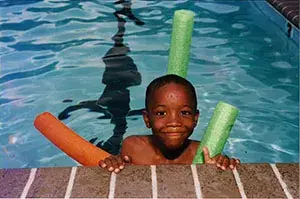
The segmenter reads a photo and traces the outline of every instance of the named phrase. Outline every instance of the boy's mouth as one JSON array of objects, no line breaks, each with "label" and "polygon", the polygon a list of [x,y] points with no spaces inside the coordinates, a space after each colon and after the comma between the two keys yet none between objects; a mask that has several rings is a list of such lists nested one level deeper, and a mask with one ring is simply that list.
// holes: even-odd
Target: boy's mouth
[{"label": "boy's mouth", "polygon": [[166,134],[182,134],[184,131],[185,130],[181,127],[173,127],[169,128],[165,128],[162,132]]},{"label": "boy's mouth", "polygon": [[183,132],[182,134],[182,130],[178,129],[170,129],[168,130],[163,132],[164,135],[170,137],[178,137],[182,136]]},{"label": "boy's mouth", "polygon": [[171,138],[178,138],[182,136],[182,133],[176,133],[170,132],[172,133],[166,133],[166,137],[167,136]]},{"label": "boy's mouth", "polygon": [[166,128],[165,128],[160,131],[161,135],[162,136],[166,138],[170,138],[175,139],[173,138],[177,139],[183,136],[184,134],[185,136],[186,129],[182,127],[168,127]]}]

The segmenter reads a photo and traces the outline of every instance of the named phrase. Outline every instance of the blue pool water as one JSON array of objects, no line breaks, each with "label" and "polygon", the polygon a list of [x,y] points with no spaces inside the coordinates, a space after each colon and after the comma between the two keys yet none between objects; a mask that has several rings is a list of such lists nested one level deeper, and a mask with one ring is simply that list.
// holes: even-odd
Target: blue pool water
[{"label": "blue pool water", "polygon": [[149,130],[144,126],[140,112],[144,105],[144,94],[147,84],[156,77],[166,73],[173,12],[179,9],[190,9],[196,13],[191,50],[191,56],[187,78],[195,85],[199,100],[200,120],[192,138],[199,141],[218,101],[222,100],[240,108],[240,113],[223,152],[230,156],[239,158],[243,162],[299,162],[299,83],[299,48],[250,1],[195,1],[191,0],[171,1],[132,1],[132,5],[115,4],[116,1],[87,0],[83,1],[23,1],[0,1],[0,26],[1,30],[0,43],[1,66],[0,83],[0,168],[25,167],[72,166],[78,164],[56,148],[34,128],[33,122],[36,115],[45,111],[51,112],[79,134],[96,145],[111,150],[120,143],[121,139],[134,134],[150,134]]}]

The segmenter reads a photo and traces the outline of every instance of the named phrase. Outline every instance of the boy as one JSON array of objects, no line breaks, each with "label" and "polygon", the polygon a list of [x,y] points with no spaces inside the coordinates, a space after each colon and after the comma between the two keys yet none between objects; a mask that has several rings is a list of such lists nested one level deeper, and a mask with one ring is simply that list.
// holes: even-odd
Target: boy
[{"label": "boy", "polygon": [[[152,130],[153,135],[131,136],[126,138],[123,142],[120,155],[116,156],[111,156],[99,162],[99,166],[107,169],[112,172],[113,171],[117,173],[124,168],[126,163],[141,165],[177,164],[192,164],[192,163],[200,142],[188,139],[196,126],[199,116],[199,112],[197,109],[197,101],[195,89],[189,81],[177,75],[165,75],[152,81],[147,88],[146,93],[146,98],[145,103],[146,109],[143,113],[143,118],[146,126]],[[226,156],[220,154],[210,159],[208,148],[203,148],[205,163],[215,164],[220,168],[224,170],[228,168],[232,169],[241,162],[236,159],[230,159]]]}]

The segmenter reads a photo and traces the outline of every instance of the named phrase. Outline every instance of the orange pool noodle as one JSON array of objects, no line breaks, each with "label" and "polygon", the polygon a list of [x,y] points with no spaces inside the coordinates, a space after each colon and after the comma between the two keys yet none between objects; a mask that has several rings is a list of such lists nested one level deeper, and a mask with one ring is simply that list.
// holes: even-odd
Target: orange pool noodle
[{"label": "orange pool noodle", "polygon": [[111,155],[90,143],[78,135],[72,130],[50,113],[48,112],[44,112],[36,117],[34,123],[35,127],[46,137],[54,144],[60,149],[72,158],[84,166],[97,166],[99,161]]}]

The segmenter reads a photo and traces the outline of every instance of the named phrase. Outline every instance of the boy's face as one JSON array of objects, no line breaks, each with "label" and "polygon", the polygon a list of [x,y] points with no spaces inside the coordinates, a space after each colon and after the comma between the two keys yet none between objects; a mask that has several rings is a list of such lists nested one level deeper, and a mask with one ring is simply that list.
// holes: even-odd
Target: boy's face
[{"label": "boy's face", "polygon": [[147,127],[152,129],[153,135],[157,137],[167,148],[174,149],[178,148],[183,145],[185,140],[191,135],[197,123],[199,115],[198,109],[196,112],[196,108],[188,89],[182,85],[173,83],[171,83],[163,86],[156,90],[151,97],[150,104],[148,104],[148,112],[145,111],[143,115],[145,123]]}]

